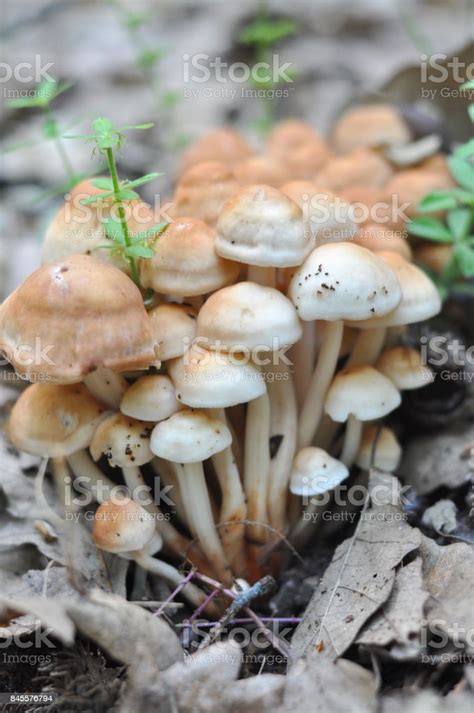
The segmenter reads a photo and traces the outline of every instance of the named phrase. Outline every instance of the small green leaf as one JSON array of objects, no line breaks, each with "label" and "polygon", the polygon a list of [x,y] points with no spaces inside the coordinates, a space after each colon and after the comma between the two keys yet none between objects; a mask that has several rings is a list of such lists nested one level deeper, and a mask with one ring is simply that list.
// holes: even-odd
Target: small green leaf
[{"label": "small green leaf", "polygon": [[460,89],[463,90],[469,90],[474,89],[474,80],[470,80],[461,85]]},{"label": "small green leaf", "polygon": [[132,190],[127,188],[121,188],[118,193],[115,193],[114,195],[116,199],[119,199],[124,201],[135,200],[139,199],[139,194]]},{"label": "small green leaf", "polygon": [[472,122],[474,123],[474,104],[470,104],[468,107],[468,110],[469,116]]},{"label": "small green leaf", "polygon": [[125,245],[125,238],[122,226],[119,220],[115,219],[112,215],[103,220],[103,224],[105,228],[107,237],[113,241],[122,245]]},{"label": "small green leaf", "polygon": [[43,135],[48,139],[54,139],[59,137],[60,133],[57,121],[53,117],[48,117],[45,121],[43,125]]},{"label": "small green leaf", "polygon": [[123,188],[134,188],[156,180],[159,177],[163,175],[163,173],[155,172],[154,173],[150,173],[143,176],[137,179],[130,181],[127,180],[122,183]]},{"label": "small green leaf", "polygon": [[104,177],[100,177],[93,180],[92,183],[93,186],[102,190],[111,191],[113,192],[113,183],[111,179],[109,178]]},{"label": "small green leaf", "polygon": [[115,197],[114,191],[106,192],[101,194],[97,195],[90,196],[86,198],[80,200],[80,204],[85,206],[90,205],[98,205],[107,199]]},{"label": "small green leaf", "polygon": [[151,128],[155,125],[152,121],[148,123],[136,125],[130,125],[124,126],[119,129],[119,131],[131,130],[132,129],[143,130]]},{"label": "small green leaf", "polygon": [[461,240],[468,235],[471,223],[471,212],[469,208],[458,208],[448,212],[447,217],[447,224],[455,240]]},{"label": "small green leaf", "polygon": [[147,259],[153,257],[154,251],[146,245],[139,244],[137,245],[133,245],[125,249],[125,254],[130,257],[139,257]]},{"label": "small green leaf", "polygon": [[470,192],[459,188],[455,188],[452,192],[455,196],[458,202],[465,205],[474,206],[474,191]]},{"label": "small green leaf", "polygon": [[445,243],[449,243],[453,242],[453,237],[446,227],[437,219],[423,216],[423,217],[416,218],[409,222],[407,226],[408,231],[413,235],[437,242]]},{"label": "small green leaf", "polygon": [[165,221],[150,228],[135,234],[132,238],[132,240],[141,240],[139,241],[149,240],[159,235],[168,227],[169,223]]},{"label": "small green leaf", "polygon": [[426,195],[419,203],[417,207],[417,211],[424,213],[434,212],[442,210],[448,210],[456,207],[457,203],[456,197],[454,191],[435,191]]},{"label": "small green leaf", "polygon": [[165,51],[160,48],[150,48],[144,50],[137,58],[137,64],[143,68],[147,69],[154,66],[155,64],[165,56]]},{"label": "small green leaf", "polygon": [[448,165],[453,176],[460,185],[469,190],[474,186],[474,168],[473,163],[464,158],[457,157],[453,155],[448,160]]},{"label": "small green leaf", "polygon": [[276,20],[278,21],[264,20],[258,20],[244,27],[239,36],[239,40],[243,43],[249,45],[253,45],[270,46],[282,40],[288,36],[295,33],[297,29],[297,23],[291,19]]},{"label": "small green leaf", "polygon": [[454,253],[462,274],[467,278],[474,277],[474,243],[470,244],[466,242],[460,242],[454,246]]}]

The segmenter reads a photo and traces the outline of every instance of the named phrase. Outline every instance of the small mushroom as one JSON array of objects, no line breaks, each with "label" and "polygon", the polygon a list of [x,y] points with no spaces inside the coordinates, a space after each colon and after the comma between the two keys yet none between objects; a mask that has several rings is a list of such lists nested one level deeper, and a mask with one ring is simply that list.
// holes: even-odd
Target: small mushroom
[{"label": "small mushroom", "polygon": [[226,200],[239,190],[239,183],[234,173],[227,164],[217,161],[206,161],[192,165],[182,176],[178,182],[172,201],[176,216],[192,216],[203,221],[210,226],[214,226]]},{"label": "small mushroom", "polygon": [[373,467],[388,472],[393,473],[398,467],[402,454],[402,450],[400,445],[393,430],[387,427],[379,427],[371,425],[367,425],[363,430],[362,438],[355,461],[356,465],[360,468],[367,471]]},{"label": "small mushroom", "polygon": [[401,144],[407,144],[411,139],[410,129],[397,109],[387,104],[372,104],[364,106],[356,107],[349,110],[336,122],[332,134],[332,143],[336,151],[340,153],[347,153],[352,150],[361,147],[376,148]]}]

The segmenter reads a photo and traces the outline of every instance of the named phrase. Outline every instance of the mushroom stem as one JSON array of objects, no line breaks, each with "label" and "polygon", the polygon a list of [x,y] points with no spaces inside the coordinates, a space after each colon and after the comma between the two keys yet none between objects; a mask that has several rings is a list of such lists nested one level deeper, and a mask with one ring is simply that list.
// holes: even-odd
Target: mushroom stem
[{"label": "mushroom stem", "polygon": [[383,348],[387,330],[385,327],[379,327],[372,329],[368,329],[360,331],[346,366],[351,366],[372,365],[378,358]]},{"label": "mushroom stem", "polygon": [[344,441],[340,459],[348,468],[351,467],[354,462],[358,452],[362,434],[362,422],[350,413],[347,423],[346,431],[344,437]]},{"label": "mushroom stem", "polygon": [[214,522],[211,503],[205,479],[202,463],[184,463],[182,470],[178,469],[178,478],[188,519],[195,532],[204,553],[218,574],[220,581],[228,584],[231,580],[230,568],[223,550]]},{"label": "mushroom stem", "polygon": [[[270,426],[270,403],[267,391],[263,395],[251,401],[248,405],[246,425],[244,463],[244,488],[247,496],[248,518],[253,521],[264,524],[268,524],[267,503],[268,482],[270,471],[270,452],[269,448]],[[268,539],[268,531],[256,525],[247,525],[247,532],[254,541],[264,544]]]},{"label": "mushroom stem", "polygon": [[[245,573],[245,557],[244,546],[245,526],[243,522],[247,516],[247,508],[245,496],[241,483],[239,471],[231,445],[222,451],[213,455],[212,460],[222,493],[222,500],[219,518],[220,527],[219,533],[226,556],[236,574],[243,577]],[[225,409],[213,409],[213,415],[222,422],[227,423]]]},{"label": "mushroom stem", "polygon": [[280,365],[278,373],[283,377],[267,384],[270,403],[271,420],[270,435],[270,444],[273,437],[280,440],[275,454],[271,454],[270,467],[270,479],[268,485],[268,513],[271,526],[283,534],[287,526],[286,516],[288,484],[296,449],[297,429],[297,407],[295,391],[290,370],[286,365]]},{"label": "mushroom stem", "polygon": [[248,274],[247,278],[249,282],[253,282],[260,285],[268,287],[275,287],[276,281],[276,267],[265,267],[254,265],[249,265],[248,270]]},{"label": "mushroom stem", "polygon": [[302,338],[294,345],[289,353],[293,363],[293,377],[298,408],[302,407],[313,372],[314,368],[315,354],[315,333],[314,322],[302,322],[303,332]]},{"label": "mushroom stem", "polygon": [[322,495],[319,499],[321,502],[313,495],[308,503],[308,507],[304,508],[292,530],[290,537],[291,544],[300,549],[307,544],[319,524],[318,519],[319,514],[323,511],[325,501]]},{"label": "mushroom stem", "polygon": [[298,448],[306,447],[310,445],[317,429],[323,412],[324,399],[335,370],[342,341],[344,322],[339,320],[328,323],[327,331],[319,353],[317,362],[301,413],[298,435]]},{"label": "mushroom stem", "polygon": [[52,469],[52,473],[58,497],[62,507],[66,510],[70,510],[71,502],[69,502],[70,490],[67,485],[71,482],[71,478],[66,459],[63,457],[56,457],[51,459]]},{"label": "mushroom stem", "polygon": [[83,382],[89,391],[98,399],[112,408],[119,409],[121,400],[128,386],[126,380],[120,375],[108,368],[101,367],[84,377]]},{"label": "mushroom stem", "polygon": [[179,465],[170,461],[155,456],[151,463],[153,470],[156,475],[170,491],[169,496],[176,510],[176,515],[183,524],[189,527],[191,526],[187,522],[187,518],[179,486],[177,472]]},{"label": "mushroom stem", "polygon": [[94,462],[85,449],[68,456],[67,461],[70,468],[76,479],[80,479],[80,492],[83,493],[85,489],[93,495],[94,499],[100,504],[111,498],[112,491],[118,488],[117,484],[107,477]]}]

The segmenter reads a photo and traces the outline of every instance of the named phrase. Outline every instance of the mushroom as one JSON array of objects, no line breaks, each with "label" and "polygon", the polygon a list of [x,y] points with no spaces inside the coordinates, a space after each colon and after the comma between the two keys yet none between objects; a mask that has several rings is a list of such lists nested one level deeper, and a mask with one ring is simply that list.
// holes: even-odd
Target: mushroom
[{"label": "mushroom", "polygon": [[[154,517],[131,498],[124,498],[119,500],[115,498],[103,502],[96,511],[92,532],[92,538],[97,547],[105,551],[129,557],[146,570],[161,577],[173,587],[181,587],[184,577],[176,568],[164,561],[151,556],[162,547],[160,540],[156,535],[156,525]],[[195,606],[201,606],[207,599],[207,595],[191,583],[186,583],[181,590],[184,596]],[[215,607],[211,606],[210,613],[216,613]]]},{"label": "mushroom", "polygon": [[453,257],[453,246],[449,244],[427,243],[429,244],[421,244],[415,247],[415,255],[414,259],[416,263],[436,274],[441,275],[451,262]]},{"label": "mushroom", "polygon": [[351,243],[338,243],[324,245],[314,250],[295,274],[290,284],[289,294],[302,320],[324,319],[328,324],[315,369],[300,416],[299,431],[299,447],[310,445],[323,411],[324,398],[335,369],[340,350],[345,319],[351,324],[361,316],[367,320],[392,311],[398,304],[401,298],[400,286],[393,271],[378,255]]},{"label": "mushroom", "polygon": [[165,375],[146,375],[141,377],[128,388],[123,397],[120,406],[121,412],[125,415],[143,421],[157,422],[166,419],[178,410],[180,406],[176,399],[174,386],[170,378]]},{"label": "mushroom", "polygon": [[299,518],[291,533],[291,541],[301,546],[307,542],[314,529],[316,514],[327,501],[327,494],[337,488],[350,474],[346,465],[333,457],[321,448],[315,447],[305,447],[299,451],[294,460],[289,487],[291,493],[296,496],[304,498],[303,505],[309,505],[305,510],[306,517]]},{"label": "mushroom", "polygon": [[192,530],[197,537],[204,553],[212,564],[223,583],[229,583],[231,579],[231,571],[221,544],[215,525],[202,462],[229,447],[233,438],[226,424],[202,411],[186,409],[155,425],[151,439],[151,450],[160,457],[183,465],[178,471],[178,478],[183,497],[183,501]]},{"label": "mushroom", "polygon": [[153,257],[141,263],[141,280],[144,287],[150,287],[157,292],[179,297],[188,297],[204,295],[231,283],[237,278],[240,268],[238,264],[222,258],[215,251],[215,231],[203,221],[188,217],[182,217],[174,220],[155,244]]},{"label": "mushroom", "polygon": [[346,368],[337,374],[328,389],[325,404],[325,410],[335,422],[347,422],[342,451],[340,459],[347,467],[351,466],[355,459],[359,448],[362,432],[362,422],[381,418],[397,408],[401,402],[400,394],[392,381],[372,367],[368,366]]},{"label": "mushroom", "polygon": [[385,187],[386,192],[388,196],[398,195],[398,204],[404,206],[404,213],[408,218],[412,218],[416,215],[419,202],[430,192],[447,190],[455,187],[455,183],[452,177],[441,172],[428,170],[419,167],[397,172]]},{"label": "mushroom", "polygon": [[226,203],[217,223],[216,251],[223,257],[250,265],[248,280],[271,286],[275,285],[275,268],[299,265],[311,249],[311,239],[304,229],[302,212],[298,205],[277,189],[263,184],[244,188]]},{"label": "mushroom", "polygon": [[356,465],[360,468],[367,471],[373,467],[388,472],[394,472],[397,468],[400,462],[402,450],[393,430],[387,427],[380,427],[371,425],[367,425],[363,430],[362,438],[355,461]]},{"label": "mushroom", "polygon": [[280,160],[270,155],[255,155],[243,159],[234,165],[233,171],[240,186],[246,186],[258,184],[263,184],[279,188],[288,178],[284,163]]},{"label": "mushroom", "polygon": [[186,170],[191,166],[206,161],[219,161],[231,166],[243,158],[252,155],[253,151],[243,137],[234,130],[229,128],[216,129],[204,135],[187,150],[182,159],[181,166],[182,168],[181,173]]},{"label": "mushroom", "polygon": [[412,257],[412,251],[406,234],[404,235],[390,229],[383,225],[376,223],[368,223],[361,227],[358,233],[354,235],[353,239],[355,243],[374,252],[387,251],[396,252],[409,262]]},{"label": "mushroom", "polygon": [[325,139],[309,125],[302,121],[292,119],[278,123],[269,135],[266,146],[269,155],[278,159],[284,163],[290,179],[295,180],[307,180],[312,178],[319,169],[323,166],[330,156],[330,152]]},{"label": "mushroom", "polygon": [[[61,261],[42,266],[26,279],[5,301],[0,309],[0,347],[16,370],[26,374],[29,380],[44,380],[63,384],[84,381],[91,391],[110,406],[117,406],[127,384],[113,372],[145,368],[156,360],[149,323],[140,292],[134,284],[121,270],[88,256],[74,255]],[[26,351],[32,356],[25,365],[23,356]],[[101,367],[99,374],[92,373]]]},{"label": "mushroom", "polygon": [[332,134],[332,144],[338,153],[347,153],[360,147],[376,148],[398,144],[407,144],[411,139],[411,133],[400,113],[393,107],[387,104],[371,104],[350,109],[335,124]]},{"label": "mushroom", "polygon": [[385,186],[392,176],[393,171],[389,163],[379,154],[367,148],[358,148],[350,153],[330,159],[313,178],[317,184],[335,192],[340,192],[355,186],[377,189]]},{"label": "mushroom", "polygon": [[[300,339],[302,332],[301,324],[292,302],[275,289],[250,282],[242,282],[214,293],[202,307],[198,316],[197,337],[204,340],[209,350],[220,349],[226,352],[233,351],[246,353],[254,359],[266,362],[266,375],[280,373],[279,389],[273,388],[250,403],[247,412],[244,475],[244,481],[248,504],[248,516],[251,521],[267,523],[269,519],[276,523],[275,528],[284,530],[284,497],[282,502],[282,493],[286,493],[288,481],[294,446],[290,447],[290,454],[271,463],[269,449],[271,412],[280,425],[282,439],[287,439],[283,447],[285,452],[292,439],[291,435],[296,429],[296,412],[291,407],[294,396],[291,374],[279,354]],[[255,539],[266,539],[268,532],[263,533],[253,524],[248,529]],[[273,355],[262,359],[267,352]]]},{"label": "mushroom", "polygon": [[163,303],[150,310],[148,314],[155,347],[161,362],[182,356],[192,342],[196,334],[197,314],[196,310],[189,304],[183,304]]},{"label": "mushroom", "polygon": [[204,162],[193,165],[183,174],[177,185],[172,201],[176,216],[192,216],[203,221],[209,225],[214,226],[226,200],[239,190],[239,183],[233,172],[227,164],[217,161],[204,161]]},{"label": "mushroom", "polygon": [[419,351],[410,347],[400,346],[395,346],[384,351],[380,356],[376,363],[376,368],[391,380],[399,390],[407,390],[416,389],[427,385],[433,381],[433,372],[428,366],[424,364]]}]

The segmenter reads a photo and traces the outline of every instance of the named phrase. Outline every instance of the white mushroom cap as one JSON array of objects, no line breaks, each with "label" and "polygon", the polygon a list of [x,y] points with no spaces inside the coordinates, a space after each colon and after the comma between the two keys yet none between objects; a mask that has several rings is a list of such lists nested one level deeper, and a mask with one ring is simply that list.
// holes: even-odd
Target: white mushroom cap
[{"label": "white mushroom cap", "polygon": [[377,369],[391,379],[398,389],[403,390],[417,389],[431,383],[433,379],[433,375],[431,369],[423,363],[420,352],[412,348],[401,346],[395,346],[382,352],[376,364]]},{"label": "white mushroom cap", "polygon": [[361,328],[390,327],[410,324],[426,320],[438,314],[441,308],[441,301],[437,288],[427,275],[415,265],[407,261],[397,253],[388,251],[381,251],[376,254],[387,263],[396,275],[401,288],[401,300],[394,310],[387,314],[381,316],[377,316],[369,321],[357,322],[356,327]]},{"label": "white mushroom cap", "polygon": [[148,314],[151,326],[152,333],[160,361],[164,361],[182,356],[196,335],[197,311],[188,304],[181,304],[163,303],[152,309]]},{"label": "white mushroom cap", "polygon": [[265,393],[266,387],[260,371],[246,354],[240,362],[242,355],[236,354],[231,355],[224,352],[210,351],[202,348],[198,344],[194,344],[181,358],[171,361],[169,365],[169,373],[175,386],[177,400],[182,403],[195,408],[223,408],[251,401]]},{"label": "white mushroom cap", "polygon": [[206,348],[211,349],[221,349],[226,351],[238,345],[249,350],[268,351],[279,349],[294,344],[302,337],[302,327],[296,311],[291,301],[275,289],[250,282],[242,282],[222,289],[210,296],[199,312],[197,323],[197,336],[206,338]]},{"label": "white mushroom cap", "polygon": [[150,433],[154,424],[136,420],[121,413],[114,413],[101,423],[95,432],[90,445],[90,452],[96,462],[103,454],[107,457],[109,464],[114,467],[142,466],[153,459],[153,454],[150,449]]},{"label": "white mushroom cap", "polygon": [[96,511],[92,533],[92,537],[96,546],[103,550],[114,553],[129,552],[141,550],[146,546],[155,535],[156,525],[153,516],[137,503],[129,498],[113,499],[103,502]]},{"label": "white mushroom cap", "polygon": [[385,416],[399,406],[401,401],[400,393],[389,379],[374,368],[369,366],[349,367],[339,372],[331,383],[326,396],[325,410],[335,422],[345,422],[351,414],[361,421],[374,420]]},{"label": "white mushroom cap", "polygon": [[151,448],[155,455],[170,461],[181,463],[195,463],[203,461],[222,451],[230,445],[232,441],[231,433],[226,424],[203,411],[185,409],[172,416],[167,420],[157,424],[153,430],[151,440]]},{"label": "white mushroom cap", "polygon": [[179,410],[180,406],[176,399],[174,386],[170,378],[165,375],[146,375],[141,377],[127,389],[122,399],[120,407],[123,414],[142,421],[158,422],[167,418]]},{"label": "white mushroom cap", "polygon": [[363,319],[372,321],[377,315],[385,315],[397,306],[401,298],[401,289],[394,272],[377,254],[351,243],[343,242],[323,245],[315,249],[296,272],[290,283],[289,294],[302,320],[324,319],[329,321],[338,320],[346,320],[350,321]]},{"label": "white mushroom cap", "polygon": [[[372,466],[378,469],[388,472],[393,472],[398,466],[401,458],[402,450],[393,430],[387,427],[383,427],[380,429],[376,426],[369,425],[364,428],[361,444],[357,455],[356,462],[357,466],[365,470],[369,470]],[[376,439],[375,449],[374,445]]]},{"label": "white mushroom cap", "polygon": [[349,471],[343,463],[329,455],[326,451],[316,447],[307,447],[300,450],[294,460],[290,481],[290,490],[294,495],[303,496],[319,495],[334,489],[349,476]]},{"label": "white mushroom cap", "polygon": [[217,223],[216,251],[223,257],[250,265],[273,267],[286,267],[300,264],[311,248],[311,239],[304,229],[302,212],[298,205],[276,188],[264,185],[254,185],[241,190],[225,204]]}]

